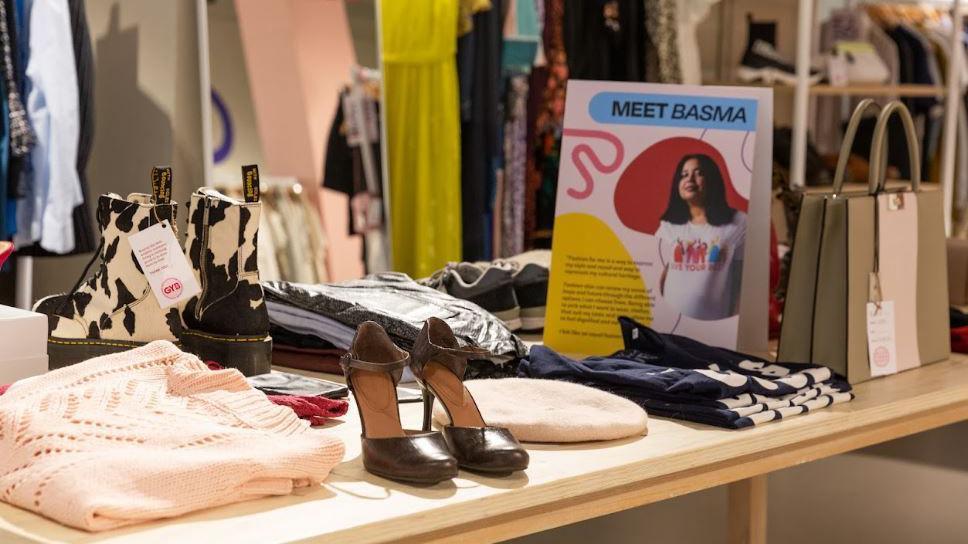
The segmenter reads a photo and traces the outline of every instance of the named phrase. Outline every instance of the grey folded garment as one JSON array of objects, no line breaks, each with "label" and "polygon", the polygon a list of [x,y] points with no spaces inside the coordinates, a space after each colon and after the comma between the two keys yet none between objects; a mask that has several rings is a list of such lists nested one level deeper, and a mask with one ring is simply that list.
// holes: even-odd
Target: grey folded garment
[{"label": "grey folded garment", "polygon": [[410,350],[425,320],[431,316],[445,320],[459,339],[468,344],[484,348],[494,354],[487,360],[472,362],[468,377],[495,377],[516,375],[516,361],[527,354],[527,347],[500,320],[472,302],[455,298],[445,293],[420,285],[404,274],[391,272],[371,275],[361,279],[335,283],[310,285],[279,281],[263,282],[271,325],[299,334],[310,334],[326,340],[339,347],[348,346],[353,332],[360,323],[371,320],[380,324],[401,348]]},{"label": "grey folded garment", "polygon": [[355,328],[344,324],[329,317],[291,305],[273,300],[267,300],[266,303],[271,323],[275,326],[283,329],[288,332],[303,335],[308,335],[329,342],[336,348],[348,351],[355,333]]}]

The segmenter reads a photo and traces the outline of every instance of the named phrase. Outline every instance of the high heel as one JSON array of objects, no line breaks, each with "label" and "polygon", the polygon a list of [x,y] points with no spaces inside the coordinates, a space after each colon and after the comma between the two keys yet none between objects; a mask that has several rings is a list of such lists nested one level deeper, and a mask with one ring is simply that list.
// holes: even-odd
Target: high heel
[{"label": "high heel", "polygon": [[432,317],[426,321],[415,343],[411,368],[424,391],[424,428],[429,429],[434,396],[439,399],[452,423],[443,427],[442,432],[447,444],[461,467],[482,472],[507,473],[526,469],[529,462],[529,454],[506,428],[487,426],[472,395],[462,383],[468,360],[485,358],[489,353],[485,350],[474,347],[461,347],[451,328],[444,321]]},{"label": "high heel", "polygon": [[399,481],[432,484],[458,476],[458,465],[441,433],[403,430],[397,405],[396,386],[400,380],[404,369],[410,364],[410,356],[395,345],[379,324],[368,320],[358,327],[350,351],[341,358],[340,364],[343,369],[347,385],[356,402],[362,427],[362,456],[365,469],[376,475]]},{"label": "high heel", "polygon": [[432,431],[431,430],[433,408],[435,397],[431,391],[425,387],[422,387],[423,415],[422,430],[426,432]]}]

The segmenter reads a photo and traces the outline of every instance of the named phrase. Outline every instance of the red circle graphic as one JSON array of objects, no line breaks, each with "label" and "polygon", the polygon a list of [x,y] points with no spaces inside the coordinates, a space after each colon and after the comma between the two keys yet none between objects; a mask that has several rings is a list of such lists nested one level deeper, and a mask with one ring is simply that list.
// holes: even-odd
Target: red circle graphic
[{"label": "red circle graphic", "polygon": [[747,212],[748,202],[734,187],[725,160],[717,149],[705,141],[689,137],[673,137],[656,143],[644,150],[630,162],[620,177],[615,189],[614,204],[617,215],[622,224],[635,231],[654,235],[668,204],[676,167],[682,157],[689,154],[706,154],[719,166],[725,185],[727,202],[734,209]]}]

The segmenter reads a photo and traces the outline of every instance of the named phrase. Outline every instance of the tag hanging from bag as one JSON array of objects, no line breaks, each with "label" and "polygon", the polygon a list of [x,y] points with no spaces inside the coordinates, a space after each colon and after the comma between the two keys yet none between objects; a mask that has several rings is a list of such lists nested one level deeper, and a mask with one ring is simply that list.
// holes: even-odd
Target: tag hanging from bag
[{"label": "tag hanging from bag", "polygon": [[169,222],[165,220],[128,237],[134,255],[147,279],[151,289],[161,308],[166,308],[187,300],[201,291],[188,260],[185,256]]},{"label": "tag hanging from bag", "polygon": [[867,302],[867,326],[868,354],[871,376],[881,376],[897,373],[897,358],[894,301],[889,301]]},{"label": "tag hanging from bag", "polygon": [[152,195],[155,203],[160,204],[169,204],[171,200],[172,178],[172,169],[167,166],[154,166],[151,171],[151,183]]},{"label": "tag hanging from bag", "polygon": [[259,173],[257,165],[246,165],[242,167],[244,199],[248,203],[252,203],[259,202],[260,198]]}]

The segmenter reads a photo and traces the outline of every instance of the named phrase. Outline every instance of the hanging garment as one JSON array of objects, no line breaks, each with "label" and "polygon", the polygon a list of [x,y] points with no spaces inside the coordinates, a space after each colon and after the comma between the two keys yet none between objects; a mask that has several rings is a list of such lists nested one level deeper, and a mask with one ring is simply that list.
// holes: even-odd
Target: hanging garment
[{"label": "hanging garment", "polygon": [[677,5],[676,0],[644,0],[645,8],[644,14],[646,35],[648,40],[646,50],[646,73],[648,81],[663,83],[680,83],[682,79],[679,57],[678,26],[677,19]]},{"label": "hanging garment", "polygon": [[[29,0],[3,0],[8,8],[8,18],[12,16],[13,25],[8,25],[8,31],[11,35],[13,48],[12,55],[16,82],[22,101],[26,100],[28,84],[26,73],[26,69],[29,47],[29,20],[27,16]],[[28,183],[31,183],[32,175],[29,162],[30,156],[15,156],[11,153],[8,158],[7,189],[7,232],[12,234],[16,232],[18,223],[16,215],[18,204],[17,200],[26,196]]]},{"label": "hanging garment", "polygon": [[564,5],[563,32],[569,74],[570,78],[618,81],[645,81],[645,25],[644,2],[636,2],[612,0],[600,1],[566,0]]},{"label": "hanging garment", "polygon": [[[88,183],[86,169],[93,148],[94,126],[94,74],[95,68],[88,25],[86,17],[84,0],[68,0],[73,40],[73,46],[79,93],[79,135],[76,168],[84,202],[75,207],[72,213],[74,244],[73,250],[61,254],[80,254],[94,252],[98,242],[93,229],[93,222],[90,212]],[[18,255],[46,256],[59,254],[47,251],[37,244],[33,246],[18,248]]]},{"label": "hanging garment", "polygon": [[0,5],[0,45],[2,45],[2,59],[3,79],[5,87],[4,95],[7,101],[7,113],[10,129],[10,138],[9,147],[11,155],[18,157],[22,157],[28,154],[37,139],[31,127],[20,90],[17,84],[17,72],[14,62],[16,51],[16,28],[15,9],[11,0],[4,0]]},{"label": "hanging garment", "polygon": [[677,34],[679,43],[678,47],[682,84],[702,84],[702,74],[700,58],[700,50],[697,32],[698,25],[704,19],[712,5],[716,4],[720,0],[675,0],[677,8]]},{"label": "hanging garment", "polygon": [[458,69],[461,76],[459,83],[462,100],[461,113],[461,181],[462,239],[463,261],[487,260],[490,256],[491,220],[496,183],[496,171],[501,144],[500,134],[501,64],[503,42],[501,20],[502,0],[492,0],[492,9],[474,15],[474,30],[458,41]]},{"label": "hanging garment", "polygon": [[74,250],[73,209],[84,202],[77,170],[79,127],[79,96],[70,22],[70,11],[66,0],[34,0],[28,17],[30,55],[26,71],[30,86],[26,107],[38,141],[32,150],[30,162],[33,170],[33,183],[28,186],[28,194],[17,204],[18,228],[14,239],[18,246],[25,246],[38,241],[42,248],[55,253],[66,253]]},{"label": "hanging garment", "polygon": [[[9,241],[14,235],[16,228],[15,208],[8,207],[8,199],[9,163],[10,155],[8,151],[9,143],[9,126],[7,92],[9,84],[6,80],[0,80],[0,118],[0,154],[0,242]],[[15,206],[15,202],[10,198],[9,203]]]},{"label": "hanging garment", "polygon": [[458,37],[464,36],[472,31],[474,27],[474,23],[473,16],[477,13],[492,9],[491,0],[459,0],[458,13]]},{"label": "hanging garment", "polygon": [[533,247],[533,240],[536,227],[536,192],[540,184],[541,176],[539,158],[537,153],[538,147],[539,132],[537,123],[545,94],[549,71],[547,65],[543,66],[535,66],[532,71],[528,83],[529,93],[527,105],[526,165],[524,205],[524,243],[526,249]]},{"label": "hanging garment", "polygon": [[461,260],[462,231],[461,222],[460,133],[458,87],[455,61],[457,22],[457,2],[450,0],[426,0],[414,3],[403,0],[381,1],[382,43],[383,47],[387,145],[390,195],[390,217],[394,269],[419,277],[428,275],[448,262]]},{"label": "hanging garment", "polygon": [[546,247],[550,240],[549,232],[553,225],[555,196],[557,191],[557,178],[560,143],[563,121],[566,84],[569,76],[564,35],[564,0],[548,0],[546,4],[545,23],[543,35],[548,64],[544,81],[540,86],[543,90],[535,124],[536,135],[534,140],[535,168],[528,176],[528,196],[531,200],[526,211],[527,231],[530,242],[529,247]]},{"label": "hanging garment", "polygon": [[500,207],[501,243],[495,257],[509,257],[524,252],[524,224],[527,158],[529,152],[528,139],[528,76],[523,74],[510,76],[508,84],[505,131],[505,158],[503,196]]}]

